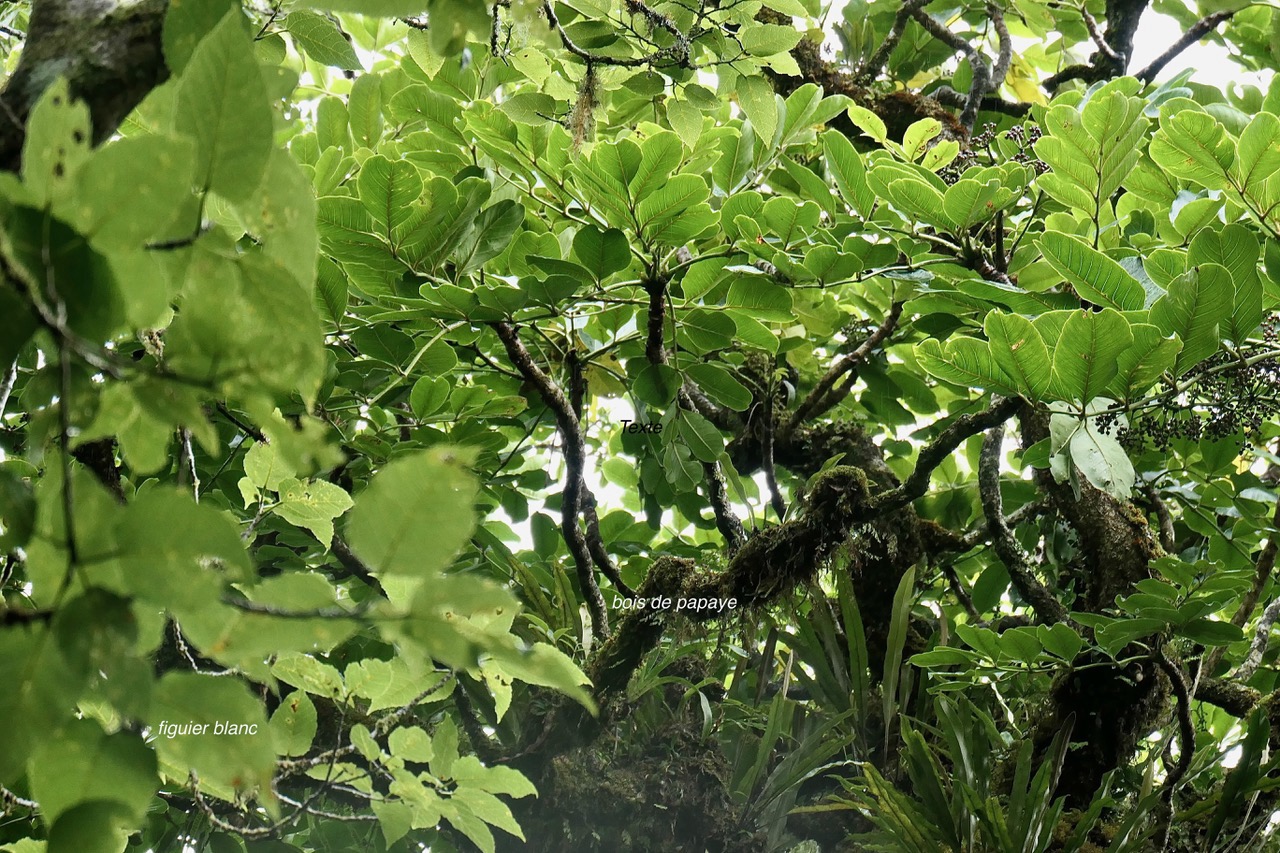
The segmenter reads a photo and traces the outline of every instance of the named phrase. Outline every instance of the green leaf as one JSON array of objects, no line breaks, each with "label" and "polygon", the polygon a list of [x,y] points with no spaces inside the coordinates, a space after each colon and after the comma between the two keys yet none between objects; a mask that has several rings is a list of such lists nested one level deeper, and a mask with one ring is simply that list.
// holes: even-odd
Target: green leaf
[{"label": "green leaf", "polygon": [[86,162],[76,177],[74,216],[78,229],[96,245],[107,247],[137,247],[173,223],[192,186],[195,166],[195,148],[189,141],[153,136],[120,139],[102,147]]},{"label": "green leaf", "polygon": [[860,105],[854,104],[849,106],[847,113],[852,123],[862,131],[866,136],[883,145],[887,140],[887,129],[883,121],[872,111]]},{"label": "green leaf", "polygon": [[352,498],[340,487],[323,480],[312,480],[306,483],[290,478],[280,482],[280,501],[273,510],[289,523],[309,529],[326,549],[333,538],[333,520],[353,506]]},{"label": "green leaf", "polygon": [[1175,627],[1176,633],[1202,645],[1211,646],[1222,646],[1241,641],[1244,637],[1242,630],[1233,623],[1201,618]]},{"label": "green leaf", "polygon": [[[164,20],[162,39],[166,67],[175,75],[180,75],[186,67],[199,42],[233,10],[242,15],[240,0],[176,0],[169,4]],[[248,27],[248,20],[244,17],[243,24]]]},{"label": "green leaf", "polygon": [[55,735],[57,729],[68,721],[84,681],[73,675],[56,643],[52,642],[47,627],[39,626],[34,628],[17,627],[0,629],[0,678],[5,687],[0,693],[0,784],[10,785],[22,775],[28,757],[39,745]]},{"label": "green leaf", "polygon": [[115,802],[98,800],[79,804],[61,816],[49,830],[45,853],[120,853],[126,848],[134,821],[125,809]]},{"label": "green leaf", "polygon": [[356,183],[361,203],[370,214],[375,231],[393,247],[398,247],[405,241],[408,231],[419,223],[421,211],[415,206],[423,192],[424,185],[420,174],[413,164],[405,160],[390,160],[380,155],[367,159],[361,168]]},{"label": "green leaf", "polygon": [[1232,173],[1244,194],[1260,198],[1265,185],[1280,169],[1280,118],[1270,113],[1263,112],[1256,115],[1240,135],[1237,146],[1237,157],[1232,164]]},{"label": "green leaf", "polygon": [[[269,785],[275,766],[275,752],[261,703],[243,683],[233,679],[183,672],[170,672],[161,678],[154,692],[148,724],[155,734],[155,749],[166,772],[184,779],[188,770],[196,771],[204,785],[213,785],[224,790],[244,791]],[[236,734],[225,733],[227,724],[236,725]],[[184,735],[181,726],[191,726]]]},{"label": "green leaf", "polygon": [[1263,317],[1263,285],[1257,269],[1261,247],[1257,237],[1249,228],[1233,222],[1220,230],[1206,228],[1197,232],[1190,245],[1187,260],[1193,267],[1208,263],[1221,264],[1230,272],[1234,286],[1232,313],[1219,331],[1235,343],[1243,343],[1257,328]]},{"label": "green leaf", "polygon": [[773,87],[764,76],[743,76],[738,79],[738,99],[744,113],[767,149],[771,147],[778,124],[778,108]]},{"label": "green leaf", "polygon": [[726,299],[727,304],[761,320],[781,322],[788,322],[794,319],[793,307],[790,290],[768,281],[765,276],[743,275],[735,279],[730,286]]},{"label": "green leaf", "polygon": [[768,56],[789,51],[799,43],[802,33],[793,26],[776,24],[752,24],[743,28],[739,34],[742,45],[748,54],[755,56]]},{"label": "green leaf", "polygon": [[695,364],[685,367],[685,372],[713,401],[739,412],[744,412],[749,409],[753,398],[751,392],[726,369],[716,364]]},{"label": "green leaf", "polygon": [[463,237],[454,254],[460,274],[478,270],[488,261],[501,253],[507,246],[525,218],[525,209],[519,204],[507,198],[482,211],[472,227]]},{"label": "green leaf", "polygon": [[430,576],[444,569],[470,537],[475,518],[473,505],[477,492],[475,480],[465,469],[456,452],[446,448],[434,449],[400,457],[382,468],[365,491],[359,494],[346,524],[348,543],[364,561],[379,573]]},{"label": "green leaf", "polygon": [[1159,328],[1148,323],[1131,324],[1133,344],[1120,353],[1117,362],[1117,373],[1108,385],[1106,395],[1121,400],[1133,400],[1147,390],[1167,371],[1173,369],[1182,344],[1176,337],[1164,337]]},{"label": "green leaf", "polygon": [[915,353],[925,371],[942,380],[964,387],[977,387],[1012,395],[1017,395],[1017,383],[1000,365],[994,357],[987,342],[968,337],[956,337],[947,342],[945,347],[935,339],[928,339],[915,347]]},{"label": "green leaf", "polygon": [[1061,399],[1088,402],[1101,395],[1107,386],[1117,376],[1119,356],[1134,342],[1129,323],[1124,316],[1114,311],[1105,309],[1099,312],[1089,311],[1072,311],[1068,317],[1053,352],[1053,377],[1054,391]]},{"label": "green leaf", "polygon": [[720,459],[724,452],[724,440],[719,430],[704,417],[695,412],[688,411],[681,413],[678,423],[680,436],[694,457],[703,463],[711,463]]},{"label": "green leaf", "polygon": [[1223,126],[1210,114],[1192,109],[1183,109],[1162,115],[1160,122],[1160,128],[1150,143],[1149,152],[1156,164],[1175,176],[1194,181],[1209,189],[1223,189],[1227,187],[1227,175],[1235,159],[1234,147]]},{"label": "green leaf", "polygon": [[1139,310],[1145,305],[1145,293],[1141,285],[1115,261],[1075,237],[1058,232],[1049,231],[1036,242],[1046,259],[1074,288],[1081,297],[1102,306],[1123,310]]},{"label": "green leaf", "polygon": [[[545,124],[556,112],[556,102],[554,98],[547,94],[535,92],[521,92],[503,101],[498,105],[499,109],[514,121],[521,124],[532,125]],[[395,105],[393,101],[393,110]]]},{"label": "green leaf", "polygon": [[344,37],[334,22],[320,15],[306,11],[293,11],[285,17],[284,26],[304,53],[320,64],[350,71],[363,71],[361,63],[352,46]]},{"label": "green leaf", "polygon": [[1052,381],[1052,364],[1047,346],[1034,326],[1024,317],[991,310],[985,319],[985,329],[990,345],[990,350],[996,361],[1007,374],[1015,379],[1022,394],[1034,400],[1043,399],[1050,389]]},{"label": "green leaf", "polygon": [[32,756],[28,773],[34,797],[40,802],[42,815],[51,824],[63,813],[81,803],[93,801],[109,801],[122,806],[134,821],[141,821],[160,784],[154,754],[138,735],[124,732],[107,735],[95,721],[82,719],[68,726],[58,737],[44,741]]},{"label": "green leaf", "polygon": [[624,233],[614,228],[602,230],[591,224],[586,224],[581,227],[574,236],[572,246],[574,255],[600,281],[613,273],[625,270],[631,263],[630,245]]},{"label": "green leaf", "polygon": [[304,756],[310,749],[317,731],[317,713],[314,703],[306,692],[299,690],[286,695],[270,718],[269,726],[276,752],[281,755],[290,756]]},{"label": "green leaf", "polygon": [[27,126],[21,165],[23,181],[34,200],[44,206],[62,199],[70,193],[79,170],[90,156],[91,134],[89,111],[86,103],[71,97],[66,79],[58,76],[43,92],[33,108]]},{"label": "green leaf", "polygon": [[273,139],[273,119],[259,67],[250,41],[244,30],[239,9],[231,12],[200,42],[180,80],[174,122],[179,131],[194,138],[196,145],[196,183],[233,200],[246,199],[259,185],[271,155]]},{"label": "green leaf", "polygon": [[1083,419],[1076,415],[1057,413],[1050,417],[1050,429],[1054,456],[1051,460],[1051,472],[1059,482],[1068,481],[1075,485],[1075,469],[1079,469],[1093,486],[1123,501],[1129,498],[1136,478],[1133,466],[1122,446],[1113,436],[1099,432],[1092,418]]},{"label": "green leaf", "polygon": [[1191,269],[1170,283],[1168,293],[1153,305],[1150,312],[1151,321],[1165,334],[1176,334],[1182,342],[1182,348],[1177,357],[1175,369],[1179,376],[1215,352],[1219,345],[1219,324],[1231,317],[1234,295],[1234,284],[1230,272],[1223,266],[1211,263]]},{"label": "green leaf", "polygon": [[865,167],[860,157],[847,137],[838,131],[827,131],[822,134],[826,166],[831,175],[834,179],[842,197],[858,213],[864,217],[868,216],[875,202],[875,196],[866,184]]},{"label": "green leaf", "polygon": [[328,11],[356,13],[374,17],[394,18],[399,17],[415,17],[427,11],[429,6],[428,0],[300,0],[296,5]]}]

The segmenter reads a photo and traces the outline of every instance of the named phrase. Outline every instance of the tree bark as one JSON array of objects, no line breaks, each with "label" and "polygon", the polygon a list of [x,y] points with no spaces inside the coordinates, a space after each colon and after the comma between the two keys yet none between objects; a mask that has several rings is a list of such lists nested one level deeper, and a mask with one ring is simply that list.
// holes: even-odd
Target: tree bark
[{"label": "tree bark", "polygon": [[87,102],[90,111],[95,145],[109,138],[127,114],[153,89],[169,76],[162,52],[161,33],[169,0],[143,0],[134,3],[123,0],[34,0],[25,44],[19,63],[0,96],[0,170],[16,171],[20,168],[27,119],[32,108],[49,84],[60,76],[67,78],[72,95]]}]

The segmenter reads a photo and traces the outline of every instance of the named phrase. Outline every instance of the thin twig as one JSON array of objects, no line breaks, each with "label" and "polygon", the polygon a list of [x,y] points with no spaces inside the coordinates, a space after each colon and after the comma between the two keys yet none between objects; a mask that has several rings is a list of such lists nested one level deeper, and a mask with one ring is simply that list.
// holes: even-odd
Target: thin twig
[{"label": "thin twig", "polygon": [[1086,7],[1082,5],[1079,9],[1091,39],[1103,55],[1115,62],[1120,62],[1121,58],[1104,38],[1099,28],[1098,22]]},{"label": "thin twig", "polygon": [[959,118],[960,123],[971,132],[983,97],[991,91],[991,70],[985,60],[970,42],[954,33],[920,8],[915,8],[910,15],[929,33],[956,51],[964,54],[969,61],[972,74],[972,79],[964,107]]}]

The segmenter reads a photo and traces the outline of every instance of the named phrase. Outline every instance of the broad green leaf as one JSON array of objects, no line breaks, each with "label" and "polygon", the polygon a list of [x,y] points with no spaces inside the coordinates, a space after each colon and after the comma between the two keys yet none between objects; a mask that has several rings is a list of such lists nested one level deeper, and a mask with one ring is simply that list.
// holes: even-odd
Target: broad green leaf
[{"label": "broad green leaf", "polygon": [[1180,375],[1215,352],[1219,347],[1220,327],[1231,315],[1234,298],[1234,285],[1230,272],[1219,264],[1209,263],[1192,269],[1170,283],[1168,293],[1153,305],[1150,313],[1151,321],[1165,334],[1176,334],[1182,342],[1182,348],[1177,357],[1175,371]]},{"label": "broad green leaf", "polygon": [[[162,39],[166,65],[172,74],[179,75],[185,68],[200,41],[234,10],[239,14],[241,9],[240,0],[171,0],[164,19]],[[245,28],[249,24],[247,17],[244,21]]]},{"label": "broad green leaf", "polygon": [[[186,672],[170,672],[161,678],[154,693],[148,723],[155,737],[154,745],[163,771],[178,778],[186,778],[188,771],[196,771],[203,784],[211,784],[223,790],[245,791],[269,785],[275,766],[275,750],[261,703],[243,683],[233,679]],[[226,733],[228,724],[235,726],[235,734]]]},{"label": "broad green leaf", "polygon": [[864,134],[880,144],[884,144],[887,140],[887,129],[883,121],[872,111],[860,105],[855,104],[850,106],[847,111],[849,117],[853,124],[859,128]]},{"label": "broad green leaf", "polygon": [[1175,176],[1193,181],[1209,189],[1224,189],[1227,185],[1227,175],[1235,159],[1234,147],[1223,126],[1211,115],[1191,109],[1183,109],[1162,116],[1159,130],[1153,138],[1149,148],[1150,155],[1157,165]]},{"label": "broad green leaf", "polygon": [[119,804],[137,821],[141,820],[160,783],[156,770],[156,757],[139,735],[123,732],[108,734],[93,720],[81,719],[68,726],[57,738],[46,740],[32,756],[28,773],[34,796],[40,801],[42,814],[51,824],[61,814],[81,803],[99,800]]},{"label": "broad green leaf", "polygon": [[644,139],[640,146],[641,158],[634,175],[629,182],[629,194],[637,203],[662,186],[676,169],[683,157],[683,147],[675,133],[661,132]]},{"label": "broad green leaf", "polygon": [[261,73],[239,11],[233,10],[198,44],[180,80],[174,121],[177,129],[193,138],[196,144],[196,184],[234,200],[244,200],[256,189],[262,178],[271,155],[273,136],[273,119]]},{"label": "broad green leaf", "polygon": [[413,17],[426,12],[429,6],[428,0],[301,0],[295,5],[327,11],[357,13],[373,17],[393,18],[398,17]]},{"label": "broad green leaf", "polygon": [[272,736],[275,749],[278,754],[288,756],[304,756],[310,749],[317,732],[317,713],[314,703],[306,692],[299,690],[286,695],[270,718],[269,729]]},{"label": "broad green leaf", "polygon": [[683,412],[678,422],[680,436],[694,457],[705,464],[717,461],[724,454],[724,440],[718,429],[704,417],[695,412]]},{"label": "broad green leaf", "polygon": [[764,76],[745,76],[739,78],[737,93],[740,106],[767,149],[771,147],[778,124],[778,108],[773,87]]},{"label": "broad green leaf", "polygon": [[996,361],[987,342],[969,337],[957,337],[948,341],[945,347],[935,339],[928,339],[915,347],[916,356],[924,370],[940,379],[962,387],[976,387],[1016,396],[1018,383]]},{"label": "broad green leaf", "polygon": [[1117,373],[1106,388],[1107,396],[1122,400],[1133,400],[1147,390],[1167,371],[1173,369],[1182,344],[1176,337],[1165,337],[1157,326],[1143,323],[1135,323],[1130,326],[1133,337],[1133,344],[1119,354],[1117,362]]},{"label": "broad green leaf", "polygon": [[357,186],[361,203],[370,214],[376,233],[383,237],[391,247],[397,247],[405,241],[408,230],[417,224],[420,213],[414,209],[423,192],[424,185],[420,174],[413,164],[405,160],[392,161],[382,156],[374,156],[365,161],[357,179]]},{"label": "broad green leaf", "polygon": [[75,225],[96,245],[106,247],[137,247],[174,222],[193,182],[195,150],[190,141],[155,137],[131,137],[112,142],[94,153],[77,175],[74,208]]},{"label": "broad green leaf", "polygon": [[739,37],[746,52],[754,56],[768,56],[789,51],[801,40],[802,33],[792,25],[758,24],[754,23],[740,30]]},{"label": "broad green leaf", "polygon": [[470,230],[464,234],[454,254],[460,275],[478,270],[487,262],[501,253],[507,246],[525,218],[525,209],[519,204],[507,198],[483,210],[475,220]]},{"label": "broad green leaf", "polygon": [[50,637],[47,625],[33,627],[16,626],[0,628],[0,678],[5,687],[0,693],[0,784],[11,785],[23,774],[28,757],[43,743],[56,736],[57,729],[70,722],[74,705],[85,682],[72,674],[57,644]]},{"label": "broad green leaf", "polygon": [[113,801],[96,800],[76,805],[59,817],[49,830],[44,853],[122,853],[127,846],[129,837],[132,833],[131,824],[136,822],[124,807]]},{"label": "broad green leaf", "polygon": [[1062,399],[1089,402],[1100,395],[1117,374],[1120,355],[1134,343],[1129,322],[1119,312],[1104,310],[1099,312],[1083,310],[1072,312],[1068,317],[1059,340],[1055,342],[1053,353],[1053,389]]},{"label": "broad green leaf", "polygon": [[1265,183],[1280,170],[1280,118],[1273,114],[1264,112],[1255,116],[1239,137],[1236,158],[1231,167],[1233,177],[1244,193],[1254,197],[1262,197]]},{"label": "broad green leaf", "polygon": [[1055,231],[1045,233],[1037,242],[1046,259],[1075,289],[1082,298],[1099,305],[1120,310],[1140,310],[1145,305],[1145,294],[1141,285],[1115,261],[1075,237]]},{"label": "broad green leaf", "polygon": [[322,65],[330,66],[350,71],[362,71],[362,65],[352,46],[343,36],[334,22],[316,13],[300,10],[289,13],[284,20],[284,26],[301,50],[309,57]]},{"label": "broad green leaf", "polygon": [[574,236],[572,245],[574,254],[599,281],[609,275],[626,269],[631,264],[631,250],[625,234],[617,229],[602,230],[591,224],[586,224],[581,227]]},{"label": "broad green leaf", "polygon": [[470,537],[475,517],[473,505],[477,491],[476,483],[454,451],[435,447],[430,451],[403,456],[388,464],[377,473],[369,487],[358,495],[346,525],[348,543],[374,570],[385,573],[430,576],[442,571]]},{"label": "broad green leaf", "polygon": [[71,192],[79,170],[90,157],[91,133],[89,110],[84,102],[71,97],[67,80],[60,76],[47,87],[34,106],[27,124],[21,167],[23,181],[34,200],[44,207],[65,197]]},{"label": "broad green leaf", "polygon": [[312,480],[305,483],[289,477],[280,483],[280,500],[273,510],[289,523],[309,529],[326,549],[333,538],[333,521],[353,505],[351,497],[340,487],[323,480]]},{"label": "broad green leaf", "polygon": [[996,361],[1008,375],[1016,380],[1020,392],[1034,400],[1043,399],[1050,389],[1052,377],[1052,364],[1049,351],[1045,342],[1031,322],[1022,316],[992,311],[987,314],[984,326],[990,345],[990,350]]},{"label": "broad green leaf", "polygon": [[860,156],[845,135],[836,131],[828,131],[822,134],[826,166],[837,185],[844,200],[861,216],[868,216],[876,198],[866,184],[865,167]]},{"label": "broad green leaf", "polygon": [[1120,500],[1128,499],[1135,481],[1135,472],[1132,464],[1123,448],[1113,436],[1100,432],[1093,418],[1084,419],[1072,414],[1056,413],[1050,417],[1051,445],[1052,449],[1051,470],[1058,482],[1070,482],[1076,487],[1075,470],[1079,469],[1093,486]]},{"label": "broad green leaf", "polygon": [[1222,335],[1242,344],[1263,320],[1263,286],[1257,268],[1261,248],[1256,235],[1243,225],[1232,223],[1219,230],[1205,228],[1197,233],[1190,245],[1187,260],[1193,266],[1209,263],[1220,264],[1230,272],[1234,286],[1232,313],[1221,329]]},{"label": "broad green leaf", "polygon": [[751,392],[728,371],[719,365],[713,363],[688,365],[684,371],[712,400],[735,411],[742,412],[749,410],[753,398]]}]

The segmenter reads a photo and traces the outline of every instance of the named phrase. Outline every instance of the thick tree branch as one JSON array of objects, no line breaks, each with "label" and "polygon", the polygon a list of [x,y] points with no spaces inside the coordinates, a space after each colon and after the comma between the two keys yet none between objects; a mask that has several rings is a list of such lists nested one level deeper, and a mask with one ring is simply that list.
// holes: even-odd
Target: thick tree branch
[{"label": "thick tree branch", "polygon": [[519,372],[536,387],[544,402],[553,413],[562,439],[566,463],[566,477],[561,503],[561,532],[573,558],[581,590],[591,616],[593,633],[598,638],[608,637],[609,631],[607,610],[595,578],[590,548],[578,522],[584,488],[585,444],[579,421],[575,416],[570,402],[560,387],[537,365],[520,339],[516,328],[505,321],[492,324],[506,350],[509,359]]},{"label": "thick tree branch", "polygon": [[855,76],[855,83],[866,84],[873,80],[883,68],[901,40],[908,22],[916,11],[923,8],[931,0],[905,0],[897,12],[888,35],[862,68],[858,70]]},{"label": "thick tree branch", "polygon": [[979,464],[979,493],[995,551],[1008,570],[1012,583],[1024,600],[1028,602],[1041,620],[1050,624],[1064,621],[1068,618],[1066,609],[1053,593],[1036,579],[1030,565],[1030,559],[1006,524],[1000,490],[1000,462],[1006,426],[1002,423],[987,431],[983,444]]},{"label": "thick tree branch", "polygon": [[932,472],[966,439],[1004,423],[1016,413],[1023,403],[1019,398],[1003,398],[997,400],[987,409],[980,413],[963,415],[957,418],[932,442],[920,451],[915,468],[902,485],[875,496],[871,502],[877,514],[892,512],[922,497],[927,491]]},{"label": "thick tree branch", "polygon": [[959,118],[961,124],[968,130],[972,130],[983,97],[991,91],[991,69],[976,48],[968,41],[953,32],[920,8],[915,8],[911,15],[926,31],[956,51],[964,54],[970,63],[972,79],[964,107]]},{"label": "thick tree branch", "polygon": [[84,100],[89,106],[95,145],[107,139],[126,115],[168,75],[161,48],[161,30],[169,0],[141,0],[132,3],[121,0],[34,0],[24,51],[0,98],[0,169],[15,171],[20,167],[27,115],[47,86],[59,76],[67,78],[72,96]]}]

